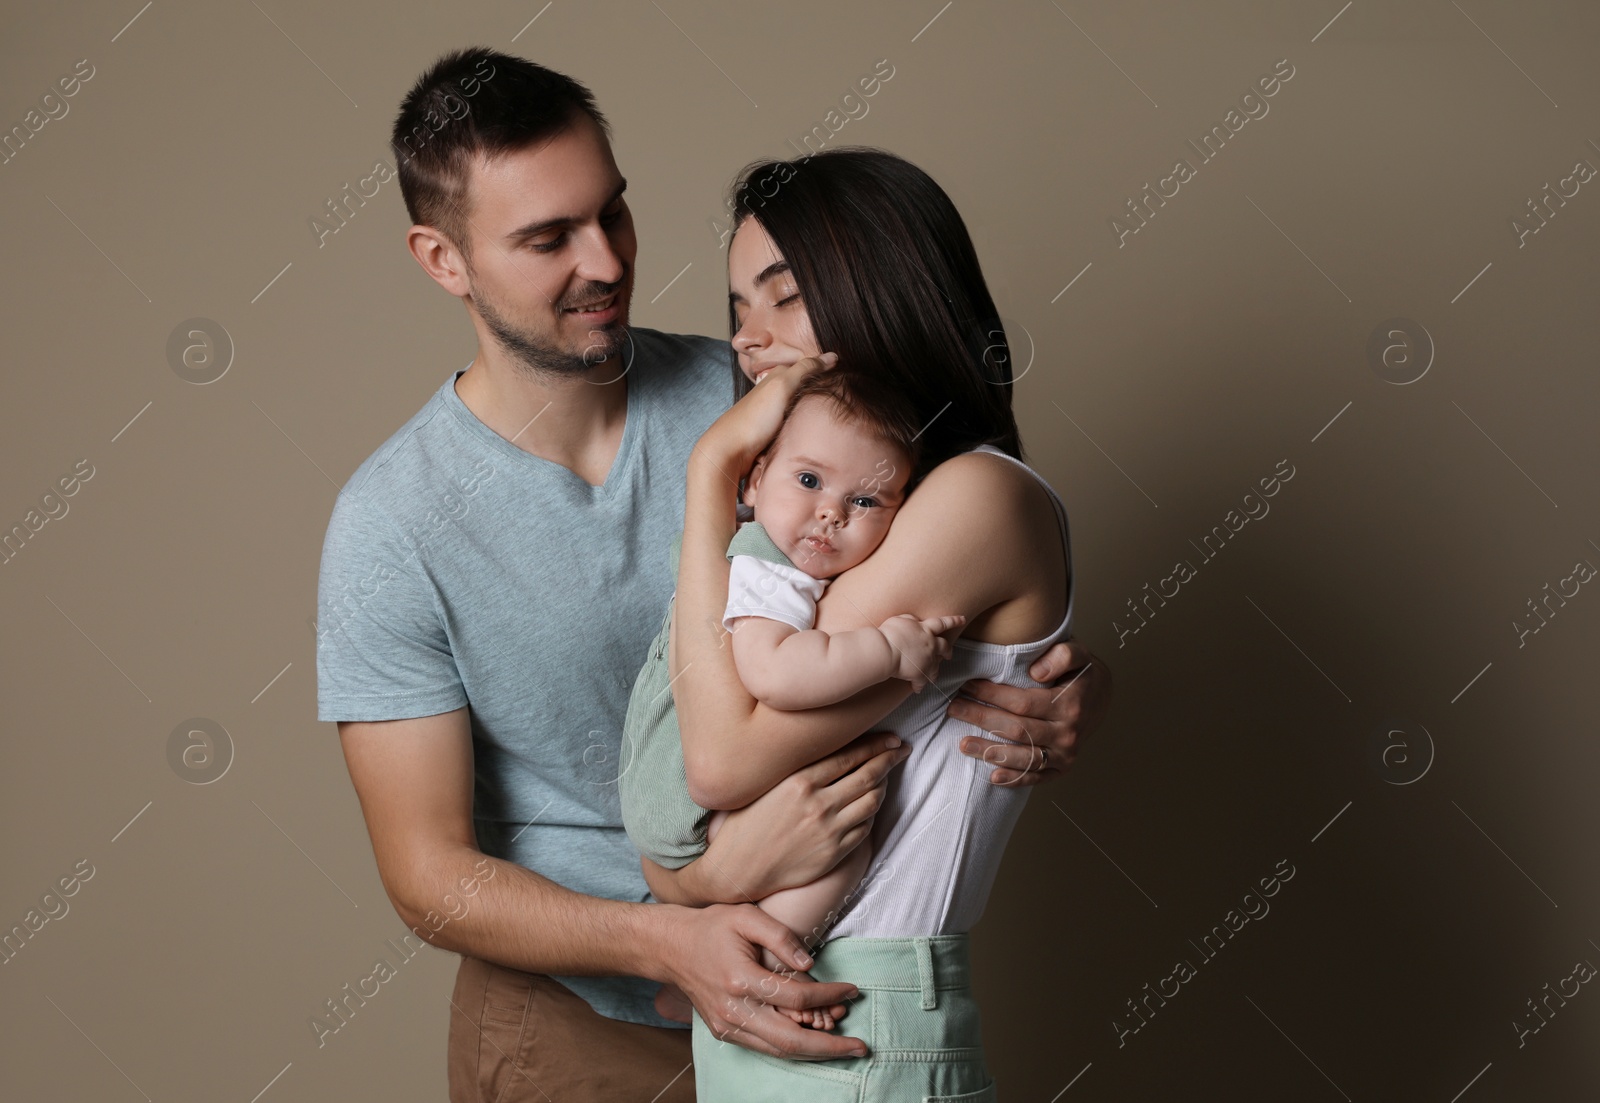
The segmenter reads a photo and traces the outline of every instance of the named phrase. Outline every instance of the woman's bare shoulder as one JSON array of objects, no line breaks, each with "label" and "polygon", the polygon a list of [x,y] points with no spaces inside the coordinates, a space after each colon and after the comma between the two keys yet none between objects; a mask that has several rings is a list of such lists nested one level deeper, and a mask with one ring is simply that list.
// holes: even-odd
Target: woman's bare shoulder
[{"label": "woman's bare shoulder", "polygon": [[901,515],[914,508],[918,511],[942,511],[960,507],[964,516],[982,517],[987,521],[1015,528],[1015,522],[1036,514],[1040,507],[1050,510],[1048,496],[1038,479],[1027,470],[1007,458],[984,452],[966,452],[947,459],[929,472],[901,507]]}]

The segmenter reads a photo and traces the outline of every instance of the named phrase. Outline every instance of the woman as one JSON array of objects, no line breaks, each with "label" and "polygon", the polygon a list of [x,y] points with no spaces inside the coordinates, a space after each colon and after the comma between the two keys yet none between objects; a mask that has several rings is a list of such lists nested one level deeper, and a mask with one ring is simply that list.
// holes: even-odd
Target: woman
[{"label": "woman", "polygon": [[[911,748],[874,827],[874,863],[811,970],[816,980],[848,980],[862,991],[845,1025],[870,1048],[866,1056],[823,1063],[792,1062],[716,1041],[703,1019],[694,1021],[697,1090],[704,1103],[721,1099],[990,1099],[994,1089],[983,1061],[976,1008],[968,984],[967,931],[982,911],[1003,847],[1029,789],[992,783],[985,762],[956,754],[951,741],[983,730],[945,715],[947,700],[971,677],[1029,687],[1028,666],[1069,631],[1071,598],[1066,518],[1052,490],[1021,461],[1003,332],[964,224],[945,193],[921,169],[882,151],[840,148],[796,162],[756,164],[742,173],[735,190],[736,229],[729,247],[730,308],[739,402],[702,436],[691,463],[672,642],[672,669],[690,792],[704,808],[741,808],[794,772],[876,726],[896,731]],[[833,582],[819,604],[816,627],[831,632],[878,623],[893,613],[965,615],[968,624],[933,685],[913,699],[907,682],[889,681],[831,708],[785,713],[760,705],[743,688],[721,634],[738,481],[774,435],[787,397],[824,351],[837,352],[840,364],[887,380],[916,402],[932,469],[906,501],[879,550]],[[1047,746],[1008,750],[1003,780],[1051,765]]]}]

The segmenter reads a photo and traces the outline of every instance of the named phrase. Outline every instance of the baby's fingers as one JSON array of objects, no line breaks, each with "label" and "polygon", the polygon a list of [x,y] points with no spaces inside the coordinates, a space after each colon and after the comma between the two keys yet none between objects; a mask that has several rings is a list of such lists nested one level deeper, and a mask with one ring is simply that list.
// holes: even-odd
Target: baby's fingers
[{"label": "baby's fingers", "polygon": [[937,635],[950,631],[965,624],[967,618],[962,615],[949,615],[922,619],[921,624],[930,632]]}]

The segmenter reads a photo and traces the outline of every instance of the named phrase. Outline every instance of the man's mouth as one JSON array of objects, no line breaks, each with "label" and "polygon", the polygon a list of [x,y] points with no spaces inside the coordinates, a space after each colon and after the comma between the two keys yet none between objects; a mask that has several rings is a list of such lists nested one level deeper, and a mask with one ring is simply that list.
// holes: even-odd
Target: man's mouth
[{"label": "man's mouth", "polygon": [[563,308],[563,313],[576,314],[582,316],[595,316],[608,312],[616,303],[618,297],[617,293],[613,293],[611,296],[586,304],[570,308]]}]

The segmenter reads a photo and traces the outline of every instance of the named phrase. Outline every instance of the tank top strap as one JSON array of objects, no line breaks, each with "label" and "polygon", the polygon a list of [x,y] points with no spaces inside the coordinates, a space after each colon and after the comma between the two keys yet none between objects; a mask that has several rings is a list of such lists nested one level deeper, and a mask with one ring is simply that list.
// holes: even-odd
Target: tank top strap
[{"label": "tank top strap", "polygon": [[1025,462],[990,444],[982,444],[971,450],[975,452],[986,452],[1000,457],[1020,467],[1036,479],[1046,491],[1057,515],[1059,530],[1068,570],[1068,601],[1065,616],[1057,632],[1070,627],[1076,594],[1075,577],[1070,540],[1070,532],[1067,512],[1057,492],[1045,478]]}]

